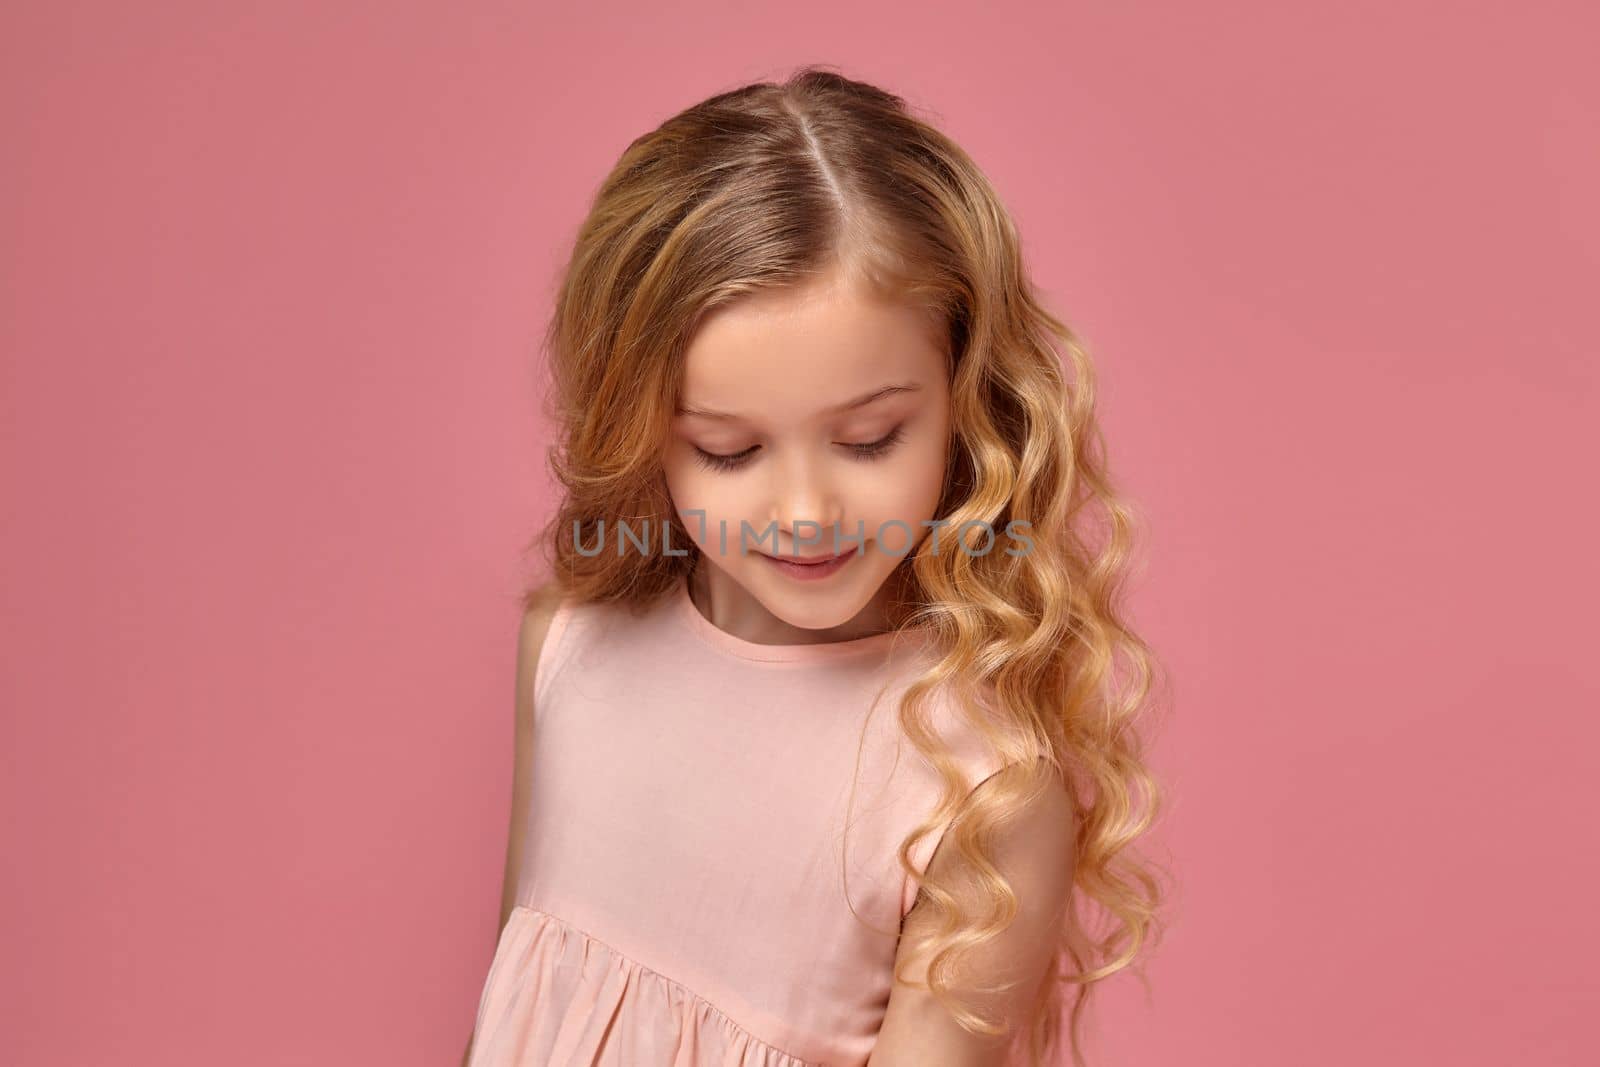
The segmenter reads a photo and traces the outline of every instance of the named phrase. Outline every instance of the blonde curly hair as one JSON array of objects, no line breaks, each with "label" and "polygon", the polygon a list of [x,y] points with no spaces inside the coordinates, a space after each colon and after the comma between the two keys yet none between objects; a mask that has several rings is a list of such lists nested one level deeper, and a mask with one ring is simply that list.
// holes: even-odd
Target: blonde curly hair
[{"label": "blonde curly hair", "polygon": [[[807,66],[780,83],[762,82],[714,95],[633,141],[604,180],[576,236],[545,338],[551,381],[546,411],[557,431],[550,464],[564,491],[555,515],[530,546],[543,548],[554,588],[584,601],[654,602],[684,578],[696,555],[580,553],[603,518],[675,526],[673,544],[693,544],[675,516],[659,464],[689,341],[702,315],[746,293],[793,286],[833,269],[924,310],[949,345],[953,439],[937,526],[895,571],[894,625],[927,630],[937,665],[906,690],[899,717],[904,734],[944,777],[942,805],[900,845],[900,865],[910,875],[916,843],[958,814],[946,838],[989,899],[977,912],[931,871],[920,887],[935,920],[925,985],[968,1030],[996,1034],[998,1025],[951,993],[964,956],[1007,925],[1018,898],[985,853],[986,834],[1029,800],[1053,773],[1067,783],[1076,811],[1073,882],[1064,935],[1030,1021],[1010,1046],[1038,1065],[1060,1048],[1062,1007],[1069,998],[1072,1061],[1082,1067],[1084,1010],[1094,984],[1135,963],[1159,938],[1160,868],[1131,849],[1153,825],[1164,799],[1135,728],[1155,705],[1159,667],[1121,608],[1137,517],[1110,484],[1095,413],[1093,368],[1077,335],[1043,307],[1023,268],[1018,234],[995,191],[966,153],[893,94],[819,66]],[[957,705],[1007,763],[1030,767],[1032,775],[974,797],[922,711],[929,693],[944,685],[961,695]],[[1006,529],[1015,520],[1031,526],[1032,549],[1022,556],[959,550],[968,522]]]}]

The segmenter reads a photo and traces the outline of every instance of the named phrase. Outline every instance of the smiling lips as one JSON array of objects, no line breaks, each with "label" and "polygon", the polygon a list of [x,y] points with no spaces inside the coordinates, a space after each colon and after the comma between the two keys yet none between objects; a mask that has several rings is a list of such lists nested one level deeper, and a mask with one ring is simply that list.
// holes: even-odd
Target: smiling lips
[{"label": "smiling lips", "polygon": [[790,577],[802,580],[818,580],[840,571],[858,552],[852,551],[836,555],[783,558],[773,556],[763,552],[758,553],[781,572]]}]

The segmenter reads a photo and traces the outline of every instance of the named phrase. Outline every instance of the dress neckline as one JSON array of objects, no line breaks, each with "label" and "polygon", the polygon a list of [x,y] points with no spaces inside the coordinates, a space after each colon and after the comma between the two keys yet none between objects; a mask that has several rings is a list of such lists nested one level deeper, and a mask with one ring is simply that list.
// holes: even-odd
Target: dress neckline
[{"label": "dress neckline", "polygon": [[890,631],[842,641],[798,644],[765,644],[748,641],[719,628],[705,616],[695,604],[689,591],[688,577],[684,576],[676,582],[673,597],[675,611],[685,620],[688,629],[705,643],[724,652],[744,659],[763,662],[815,662],[826,661],[888,649],[900,634]]}]

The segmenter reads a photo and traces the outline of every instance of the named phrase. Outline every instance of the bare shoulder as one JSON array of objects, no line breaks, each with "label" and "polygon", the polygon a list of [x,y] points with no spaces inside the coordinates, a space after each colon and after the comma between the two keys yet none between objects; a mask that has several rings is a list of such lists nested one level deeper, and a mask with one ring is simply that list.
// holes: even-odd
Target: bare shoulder
[{"label": "bare shoulder", "polygon": [[[958,881],[971,872],[957,844],[965,824],[970,821],[976,808],[989,797],[1007,790],[1021,793],[1027,797],[1006,821],[990,829],[987,835],[990,859],[1009,879],[1016,878],[1039,898],[1051,903],[1062,901],[1072,888],[1078,826],[1074,802],[1061,775],[1015,763],[999,770],[969,793],[928,865],[930,875]],[[1026,791],[1031,784],[1037,791]]]},{"label": "bare shoulder", "polygon": [[[987,829],[988,858],[1010,887],[1017,907],[1008,924],[991,939],[969,953],[963,978],[952,985],[952,992],[987,1013],[1005,1019],[1003,1036],[975,1034],[963,1029],[927,989],[895,983],[868,1067],[939,1064],[956,1067],[994,1063],[1006,1039],[1026,1022],[1046,974],[1063,940],[1066,910],[1074,879],[1076,816],[1073,800],[1060,776],[1050,772],[1041,781],[1034,769],[1014,764],[995,773],[972,791],[929,862],[929,874],[942,880],[970,917],[986,911],[991,890],[969,865],[959,846],[980,799],[1004,790],[1026,798],[1008,819]],[[906,918],[895,962],[916,982],[925,982],[929,962],[925,952],[940,930],[940,919],[922,896]]]},{"label": "bare shoulder", "polygon": [[552,581],[546,581],[535,589],[529,596],[520,624],[518,642],[518,668],[519,680],[531,681],[531,671],[537,662],[552,621],[561,601],[560,588]]},{"label": "bare shoulder", "polygon": [[504,927],[516,902],[526,834],[526,815],[532,787],[535,715],[533,691],[534,674],[551,624],[560,602],[559,589],[548,580],[526,598],[524,613],[520,623],[515,668],[513,798],[501,895],[500,926]]}]

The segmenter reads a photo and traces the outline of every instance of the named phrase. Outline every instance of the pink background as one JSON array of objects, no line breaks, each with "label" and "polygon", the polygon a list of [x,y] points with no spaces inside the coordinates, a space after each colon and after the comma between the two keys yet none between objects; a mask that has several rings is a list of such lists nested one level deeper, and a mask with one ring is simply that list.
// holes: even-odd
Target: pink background
[{"label": "pink background", "polygon": [[107,4],[33,0],[0,12],[0,304],[4,602],[0,1062],[13,1065],[455,1064],[492,954],[510,782],[511,676],[521,546],[550,507],[532,385],[535,348],[559,258],[599,178],[632,137],[708,93],[817,60],[908,94],[972,151],[1017,214],[1035,276],[1098,355],[1112,459],[1155,530],[1135,609],[1174,677],[1175,710],[1156,752],[1174,800],[1161,840],[1182,882],[1146,996],[1126,975],[1105,991],[1095,1065],[1571,1064],[1597,1061],[1596,797],[1594,301],[1600,252],[1600,112],[1594,7],[1577,3],[870,4],[630,6],[550,17],[531,3]]}]

